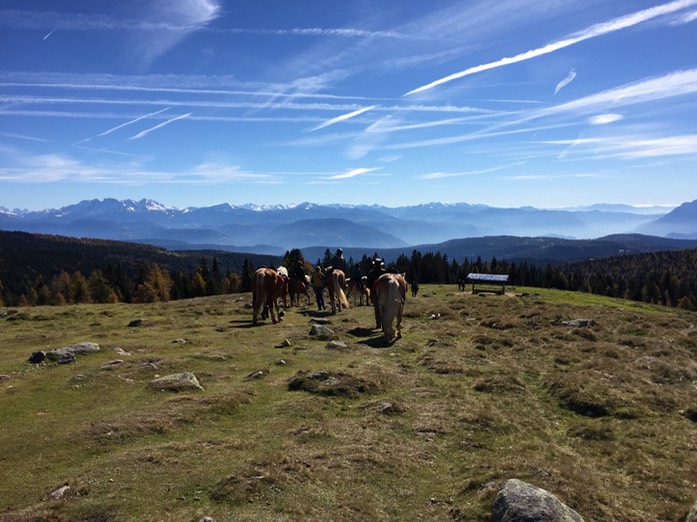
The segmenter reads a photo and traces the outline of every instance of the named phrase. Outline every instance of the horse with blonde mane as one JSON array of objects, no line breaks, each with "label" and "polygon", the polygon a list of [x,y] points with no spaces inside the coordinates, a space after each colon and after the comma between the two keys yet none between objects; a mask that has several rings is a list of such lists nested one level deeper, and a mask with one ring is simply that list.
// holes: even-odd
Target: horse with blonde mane
[{"label": "horse with blonde mane", "polygon": [[[387,273],[380,276],[377,282],[377,295],[382,325],[382,330],[386,341],[389,342],[393,338],[397,339],[401,338],[402,318],[403,309],[406,299],[407,283],[403,275],[391,273]],[[396,329],[392,324],[396,317]]]},{"label": "horse with blonde mane", "polygon": [[256,270],[253,282],[253,317],[252,324],[257,325],[260,314],[264,320],[269,312],[274,324],[283,319],[283,313],[279,310],[278,299],[282,297],[286,305],[285,292],[287,289],[287,283],[283,276],[274,268],[263,267]]},{"label": "horse with blonde mane", "polygon": [[337,309],[340,313],[342,306],[349,309],[349,303],[344,291],[345,283],[345,275],[342,270],[335,268],[327,275],[325,283],[328,290],[332,313],[336,313]]}]

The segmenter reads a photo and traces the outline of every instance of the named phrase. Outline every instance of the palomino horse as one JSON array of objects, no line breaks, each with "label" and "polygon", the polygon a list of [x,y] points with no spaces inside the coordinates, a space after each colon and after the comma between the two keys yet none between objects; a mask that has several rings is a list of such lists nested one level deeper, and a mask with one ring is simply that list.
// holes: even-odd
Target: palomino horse
[{"label": "palomino horse", "polygon": [[305,277],[305,281],[301,281],[296,279],[292,279],[288,281],[288,291],[290,299],[290,304],[292,307],[295,301],[299,307],[299,300],[301,294],[306,296],[308,306],[311,302],[309,291],[311,285],[310,282],[310,277],[306,275]]},{"label": "palomino horse", "polygon": [[370,306],[370,290],[367,285],[367,276],[362,276],[361,281],[362,284],[358,284],[356,280],[352,278],[346,279],[347,287],[347,299],[353,295],[354,307],[357,303],[357,297],[360,306],[364,306],[364,297],[365,299],[365,305]]},{"label": "palomino horse", "polygon": [[286,281],[275,269],[262,267],[258,269],[255,273],[253,284],[253,325],[257,324],[260,313],[263,319],[267,310],[269,311],[274,324],[278,322],[276,316],[278,316],[278,320],[282,320],[282,315],[279,310],[278,298],[283,297],[285,303],[284,289],[286,289]]},{"label": "palomino horse", "polygon": [[[331,272],[326,279],[325,283],[328,290],[332,313],[336,313],[338,304],[338,310],[340,313],[342,305],[346,308],[349,308],[349,304],[344,291],[345,281],[345,275],[343,271],[335,268]],[[335,299],[335,294],[336,296],[339,299]]]},{"label": "palomino horse", "polygon": [[[401,338],[402,319],[403,308],[406,300],[407,283],[403,276],[399,274],[387,273],[379,277],[377,284],[377,295],[382,323],[382,329],[386,341],[389,342],[393,337],[397,338]],[[392,324],[396,316],[396,331]]]}]

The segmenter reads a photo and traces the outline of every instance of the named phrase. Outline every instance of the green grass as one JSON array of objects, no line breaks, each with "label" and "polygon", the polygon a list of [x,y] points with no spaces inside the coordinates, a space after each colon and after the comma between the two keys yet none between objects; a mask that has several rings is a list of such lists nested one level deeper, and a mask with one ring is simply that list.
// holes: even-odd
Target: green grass
[{"label": "green grass", "polygon": [[[372,308],[353,308],[329,317],[336,338],[349,345],[346,350],[327,349],[327,342],[309,336],[313,308],[291,308],[282,323],[251,327],[250,294],[146,305],[109,305],[0,309],[0,456],[4,479],[0,483],[0,521],[56,520],[111,521],[199,520],[205,514],[219,520],[488,520],[495,493],[508,478],[518,478],[549,490],[590,521],[679,521],[697,498],[697,423],[697,314],[575,293],[517,287],[515,296],[474,295],[441,285],[422,285],[419,296],[406,302],[403,337],[386,346],[373,326]],[[75,364],[28,365],[30,352],[61,347],[83,341],[98,342],[102,352],[79,357]],[[156,392],[146,386],[156,376],[183,371],[195,372],[205,392]],[[332,394],[288,389],[292,380],[320,370],[343,380]],[[572,329],[561,322],[578,318],[594,319],[594,326]],[[66,483],[72,487],[66,497],[54,501],[49,494]],[[132,319],[143,319],[139,327],[127,327]]]}]

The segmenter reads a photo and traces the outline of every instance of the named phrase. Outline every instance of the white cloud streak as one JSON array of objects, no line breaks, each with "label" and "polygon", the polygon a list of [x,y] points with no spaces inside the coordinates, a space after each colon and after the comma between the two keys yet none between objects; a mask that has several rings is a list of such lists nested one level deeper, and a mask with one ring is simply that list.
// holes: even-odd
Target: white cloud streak
[{"label": "white cloud streak", "polygon": [[426,91],[463,77],[525,61],[558,51],[581,42],[628,28],[664,15],[673,13],[697,4],[697,0],[676,0],[671,2],[640,11],[606,22],[595,24],[588,28],[572,35],[567,38],[551,43],[539,48],[527,51],[511,57],[506,57],[496,61],[475,66],[447,76],[407,92],[403,96],[409,96]]},{"label": "white cloud streak", "polygon": [[172,107],[168,107],[136,118],[129,121],[116,126],[96,135],[96,137],[100,137],[105,136],[114,132],[120,129],[128,126],[138,122],[145,119],[155,116],[164,112],[170,109]]},{"label": "white cloud streak", "polygon": [[379,170],[381,170],[381,167],[376,167],[374,168],[358,168],[352,169],[344,173],[330,176],[326,179],[335,180],[339,180],[348,179],[365,174]]},{"label": "white cloud streak", "polygon": [[622,120],[623,118],[622,114],[610,113],[605,114],[597,115],[591,117],[588,122],[592,125],[604,125],[616,122]]},{"label": "white cloud streak", "polygon": [[568,85],[575,79],[576,75],[576,73],[574,69],[572,69],[565,78],[558,83],[555,89],[554,93],[555,95],[562,89]]},{"label": "white cloud streak", "polygon": [[364,107],[351,112],[328,120],[310,129],[310,131],[315,131],[329,126],[340,122],[345,121],[376,108],[375,104],[374,106]]},{"label": "white cloud streak", "polygon": [[159,129],[176,121],[187,118],[193,113],[188,113],[186,114],[180,115],[172,118],[152,127],[141,132],[127,139],[132,140],[141,139],[154,131]]},{"label": "white cloud streak", "polygon": [[566,157],[570,148],[590,147],[596,159],[618,158],[627,160],[671,156],[697,155],[697,134],[686,134],[658,138],[639,135],[626,135],[606,137],[584,138],[573,140],[553,140],[542,142],[547,144],[568,145],[564,153]]}]

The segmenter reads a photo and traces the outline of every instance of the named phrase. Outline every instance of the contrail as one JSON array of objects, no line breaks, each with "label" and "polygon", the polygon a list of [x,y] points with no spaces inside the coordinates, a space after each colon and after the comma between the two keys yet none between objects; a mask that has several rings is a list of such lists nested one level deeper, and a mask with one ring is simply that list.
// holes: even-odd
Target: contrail
[{"label": "contrail", "polygon": [[377,107],[377,105],[372,105],[374,106],[365,107],[349,113],[333,118],[322,123],[309,130],[314,131],[334,124],[343,121],[347,120]]},{"label": "contrail", "polygon": [[102,137],[122,128],[135,123],[144,119],[157,115],[170,109],[172,107],[167,107],[163,109],[141,116],[112,128],[97,135],[96,137]]},{"label": "contrail", "polygon": [[671,2],[626,15],[607,22],[595,24],[586,29],[567,38],[536,49],[530,50],[512,57],[506,57],[494,62],[478,65],[445,77],[407,92],[403,97],[429,90],[435,87],[463,77],[484,71],[524,61],[544,55],[549,54],[586,40],[631,27],[659,16],[672,13],[693,5],[697,4],[697,0],[676,0]]},{"label": "contrail", "polygon": [[150,133],[169,124],[178,120],[186,118],[192,115],[194,113],[188,113],[183,115],[177,116],[161,123],[149,129],[147,129],[127,139],[132,140],[139,139],[144,137]]},{"label": "contrail", "polygon": [[55,28],[52,30],[47,34],[43,37],[43,40],[45,40],[51,36],[57,29],[58,28]]}]

